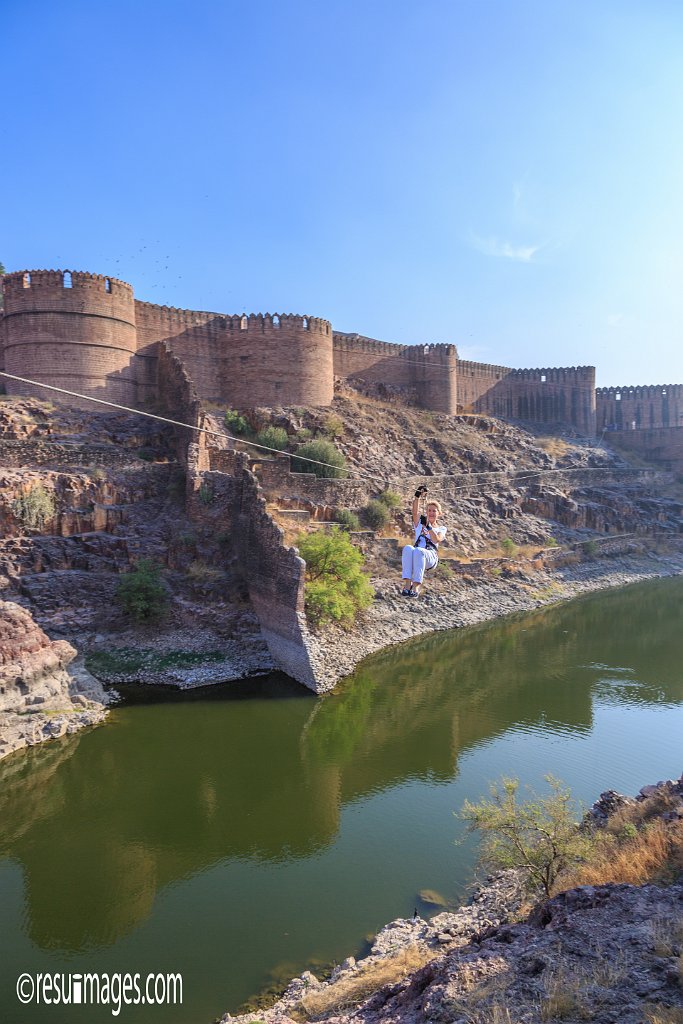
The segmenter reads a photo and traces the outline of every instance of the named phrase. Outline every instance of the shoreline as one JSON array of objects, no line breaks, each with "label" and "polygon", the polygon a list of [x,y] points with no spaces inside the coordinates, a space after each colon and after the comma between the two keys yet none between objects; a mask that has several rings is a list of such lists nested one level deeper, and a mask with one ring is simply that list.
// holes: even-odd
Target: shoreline
[{"label": "shoreline", "polygon": [[508,577],[488,575],[467,577],[465,585],[452,594],[426,592],[418,600],[410,601],[400,596],[398,585],[384,578],[371,580],[377,591],[376,599],[360,627],[350,631],[335,627],[315,636],[312,656],[316,661],[324,683],[320,693],[329,692],[365,658],[400,643],[435,632],[469,627],[517,613],[529,612],[602,590],[619,588],[637,583],[683,575],[683,549],[660,555],[648,552],[606,555],[597,559],[559,568],[534,569],[532,573],[524,572],[530,563],[511,563]]}]

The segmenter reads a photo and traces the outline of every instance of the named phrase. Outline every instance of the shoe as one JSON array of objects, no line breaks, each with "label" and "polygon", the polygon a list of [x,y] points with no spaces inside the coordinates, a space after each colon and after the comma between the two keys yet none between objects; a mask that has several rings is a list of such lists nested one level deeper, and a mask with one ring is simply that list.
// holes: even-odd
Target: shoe
[{"label": "shoe", "polygon": [[418,591],[410,590],[407,595],[413,598],[418,598],[420,595]]},{"label": "shoe", "polygon": [[401,592],[401,596],[409,596],[412,592],[409,588],[404,588]]}]

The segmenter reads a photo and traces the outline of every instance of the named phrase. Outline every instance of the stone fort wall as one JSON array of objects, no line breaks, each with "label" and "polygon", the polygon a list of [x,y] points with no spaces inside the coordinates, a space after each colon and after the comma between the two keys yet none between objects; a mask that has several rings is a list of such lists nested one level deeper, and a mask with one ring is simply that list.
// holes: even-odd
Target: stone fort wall
[{"label": "stone fort wall", "polygon": [[654,430],[660,428],[683,427],[683,385],[654,385],[652,386],[640,386],[597,388],[596,393],[597,427],[598,431],[609,430]]},{"label": "stone fort wall", "polygon": [[[400,345],[334,331],[328,321],[315,317],[281,314],[228,315],[162,306],[135,300],[131,286],[114,278],[73,271],[41,270],[6,274],[2,280],[5,314],[0,316],[0,369],[90,395],[137,406],[162,398],[172,355],[185,369],[201,399],[240,407],[293,405],[326,406],[332,401],[335,378],[382,387],[424,408],[449,414],[478,413],[548,424],[565,423],[588,435],[609,425],[616,429],[652,429],[683,424],[683,387],[596,389],[594,367],[519,369],[460,360],[455,345]],[[31,386],[5,381],[6,390],[16,394],[32,394]]]}]

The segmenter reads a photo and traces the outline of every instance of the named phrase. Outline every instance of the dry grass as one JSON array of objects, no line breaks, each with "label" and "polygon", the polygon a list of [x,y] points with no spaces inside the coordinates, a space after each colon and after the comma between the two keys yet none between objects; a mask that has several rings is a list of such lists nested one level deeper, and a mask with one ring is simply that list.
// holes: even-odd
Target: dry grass
[{"label": "dry grass", "polygon": [[648,1006],[643,1007],[644,1019],[645,1024],[683,1024],[683,1009],[679,1007]]},{"label": "dry grass", "polygon": [[365,968],[361,967],[353,973],[319,990],[312,991],[303,997],[290,1015],[300,1021],[311,1020],[329,1013],[348,1009],[365,1000],[382,987],[395,984],[420,968],[439,955],[439,951],[425,949],[412,944],[390,957],[372,964]]},{"label": "dry grass", "polygon": [[468,1024],[516,1024],[507,1008],[500,1004],[494,1002],[488,1009],[467,1013]]},{"label": "dry grass", "polygon": [[571,975],[561,969],[550,975],[546,984],[546,995],[540,1001],[540,1016],[542,1021],[551,1021],[559,1019],[590,1019],[591,1014],[584,1005],[580,997],[582,978],[575,974]]},{"label": "dry grass", "polygon": [[655,955],[662,957],[674,957],[683,943],[683,917],[661,916],[653,919],[650,923],[650,927]]},{"label": "dry grass", "polygon": [[619,842],[612,836],[598,837],[594,852],[589,861],[569,869],[559,878],[554,891],[559,892],[581,885],[599,885],[609,883],[625,883],[640,885],[650,882],[666,882],[683,869],[683,821],[668,825],[663,820],[656,820],[649,824],[633,838]]},{"label": "dry grass", "polygon": [[536,438],[536,442],[547,454],[556,459],[561,459],[574,448],[563,439],[555,437],[542,437]]}]

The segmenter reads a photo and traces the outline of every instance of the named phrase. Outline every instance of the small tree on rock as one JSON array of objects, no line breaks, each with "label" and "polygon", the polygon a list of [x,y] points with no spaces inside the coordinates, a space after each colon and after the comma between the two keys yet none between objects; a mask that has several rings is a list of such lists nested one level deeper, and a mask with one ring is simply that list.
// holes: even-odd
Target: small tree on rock
[{"label": "small tree on rock", "polygon": [[492,869],[519,868],[525,872],[528,888],[533,891],[541,891],[549,898],[555,878],[563,869],[589,851],[591,843],[590,837],[580,829],[575,806],[569,789],[549,774],[546,778],[551,791],[547,797],[539,797],[535,792],[527,802],[518,802],[519,779],[505,778],[490,787],[491,799],[484,799],[475,805],[466,800],[459,816],[469,823],[468,830],[481,832],[484,838],[482,858]]},{"label": "small tree on rock", "polygon": [[141,559],[131,571],[120,577],[116,592],[116,599],[126,613],[138,623],[154,621],[162,617],[166,610],[168,602],[168,595],[160,576],[160,567],[150,559]]}]

